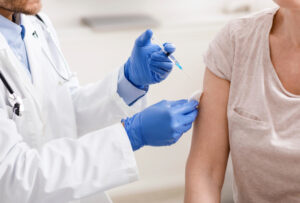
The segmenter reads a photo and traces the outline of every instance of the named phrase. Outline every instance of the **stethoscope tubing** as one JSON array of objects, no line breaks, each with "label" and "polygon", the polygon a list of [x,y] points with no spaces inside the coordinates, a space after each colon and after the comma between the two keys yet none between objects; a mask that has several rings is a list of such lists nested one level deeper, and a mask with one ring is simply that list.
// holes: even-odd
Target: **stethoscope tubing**
[{"label": "stethoscope tubing", "polygon": [[14,93],[13,89],[11,87],[4,76],[0,70],[0,78],[3,83],[10,94],[13,95]]},{"label": "stethoscope tubing", "polygon": [[64,66],[67,76],[66,76],[59,71],[57,65],[52,63],[52,61],[49,57],[47,53],[45,53],[44,49],[43,51],[47,58],[48,57],[50,61],[54,67],[54,69],[57,73],[63,80],[68,81],[72,78],[72,75],[67,67],[68,67],[68,63],[66,61],[60,48],[57,44],[54,39],[54,37],[49,29],[49,28],[44,21],[39,15],[36,15],[39,21],[39,23],[46,32],[47,32],[48,38],[54,46],[60,58],[63,62]]}]

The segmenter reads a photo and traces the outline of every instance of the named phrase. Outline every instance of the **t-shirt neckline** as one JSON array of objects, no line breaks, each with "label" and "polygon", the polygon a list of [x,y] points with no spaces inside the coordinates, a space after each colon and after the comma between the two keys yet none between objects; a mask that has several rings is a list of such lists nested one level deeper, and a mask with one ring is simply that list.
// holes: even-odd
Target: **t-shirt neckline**
[{"label": "t-shirt neckline", "polygon": [[272,17],[269,19],[272,21],[270,21],[266,37],[266,50],[268,62],[268,68],[272,69],[271,70],[271,73],[273,77],[276,81],[284,93],[290,97],[299,98],[300,98],[300,95],[297,95],[292,93],[287,90],[286,89],[283,85],[275,69],[275,67],[271,58],[270,40],[270,34],[273,26],[274,20],[274,18],[276,14],[279,10],[279,6],[278,8],[275,8],[272,13]]}]

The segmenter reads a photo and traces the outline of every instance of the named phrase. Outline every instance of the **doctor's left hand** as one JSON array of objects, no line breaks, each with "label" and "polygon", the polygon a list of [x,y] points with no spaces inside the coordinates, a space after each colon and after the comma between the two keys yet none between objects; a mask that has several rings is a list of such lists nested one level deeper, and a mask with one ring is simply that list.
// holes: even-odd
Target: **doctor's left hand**
[{"label": "doctor's left hand", "polygon": [[[152,43],[151,41],[153,33],[151,30],[148,30],[141,35],[141,36],[137,38],[131,55],[125,65],[125,77],[132,83],[137,87],[144,89],[147,89],[150,84],[158,83],[166,79],[173,67],[173,65],[171,61],[165,53],[161,49],[158,45]],[[175,51],[175,46],[169,42],[164,44],[165,51],[171,54]]]},{"label": "doctor's left hand", "polygon": [[122,120],[125,129],[132,146],[133,150],[137,150],[142,147],[146,145],[151,146],[168,146],[176,143],[181,137],[184,133],[191,129],[193,123],[197,116],[198,112],[197,108],[199,103],[195,100],[187,101],[189,100],[167,101],[164,100],[147,108],[143,111],[136,114],[132,117]]}]

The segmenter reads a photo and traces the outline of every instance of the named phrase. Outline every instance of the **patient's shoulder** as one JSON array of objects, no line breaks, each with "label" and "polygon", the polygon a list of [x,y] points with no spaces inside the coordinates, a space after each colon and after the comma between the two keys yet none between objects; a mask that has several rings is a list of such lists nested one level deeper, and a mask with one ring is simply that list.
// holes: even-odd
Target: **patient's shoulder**
[{"label": "patient's shoulder", "polygon": [[273,18],[278,8],[273,8],[271,9],[266,9],[253,14],[235,19],[230,21],[227,25],[231,36],[234,38],[240,38],[253,36],[251,37],[257,37],[259,33],[265,32],[266,28],[266,27],[270,27],[273,21]]},{"label": "patient's shoulder", "polygon": [[232,72],[234,72],[234,65],[236,61],[240,61],[247,60],[247,58],[253,54],[256,54],[257,49],[249,49],[249,47],[254,47],[258,48],[262,46],[261,40],[264,39],[268,31],[268,28],[271,28],[273,17],[277,10],[273,9],[269,9],[248,16],[232,20],[224,27],[219,31],[213,40],[210,44],[208,49],[204,56],[204,61],[206,66],[216,75],[221,78],[231,81]]}]

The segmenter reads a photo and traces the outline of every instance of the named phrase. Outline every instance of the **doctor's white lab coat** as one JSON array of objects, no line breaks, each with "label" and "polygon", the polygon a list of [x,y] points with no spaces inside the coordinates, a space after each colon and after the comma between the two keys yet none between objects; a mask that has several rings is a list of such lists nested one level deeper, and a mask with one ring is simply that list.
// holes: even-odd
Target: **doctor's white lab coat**
[{"label": "doctor's white lab coat", "polygon": [[[69,72],[53,45],[48,41],[51,34],[53,42],[59,45],[54,30],[49,20],[45,15],[41,14],[43,20],[46,26],[42,26],[40,20],[35,16],[20,16],[26,29],[25,41],[32,74],[32,81],[22,64],[18,60],[9,47],[4,37],[0,34],[0,70],[14,90],[22,99],[25,110],[20,117],[14,115],[11,106],[8,101],[8,91],[0,80],[0,203],[65,203],[85,197],[124,184],[137,180],[137,168],[133,152],[127,135],[120,121],[125,118],[143,109],[145,105],[144,97],[137,102],[130,108],[117,93],[118,69],[100,82],[86,86],[80,87],[75,76],[71,76],[67,82],[57,72]],[[98,203],[110,202],[108,199]]]}]

